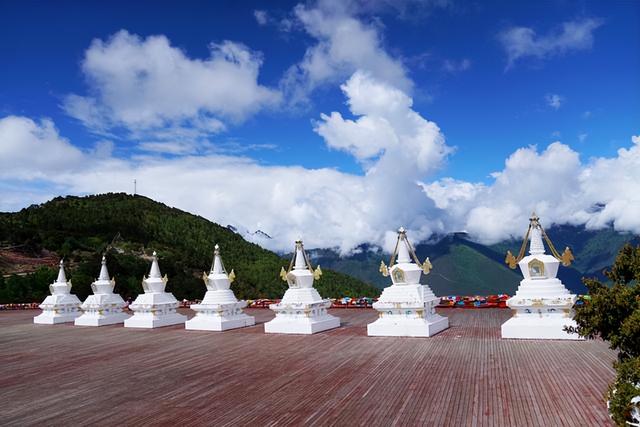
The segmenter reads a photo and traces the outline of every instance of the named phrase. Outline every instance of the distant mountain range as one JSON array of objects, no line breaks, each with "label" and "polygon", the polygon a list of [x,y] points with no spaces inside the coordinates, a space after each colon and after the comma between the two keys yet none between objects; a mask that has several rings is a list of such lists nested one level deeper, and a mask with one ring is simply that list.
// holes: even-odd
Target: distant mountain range
[{"label": "distant mountain range", "polygon": [[[431,273],[423,278],[423,283],[428,283],[437,295],[483,295],[504,293],[513,294],[522,279],[519,269],[511,270],[504,263],[505,254],[508,249],[517,254],[522,240],[511,239],[492,245],[484,245],[474,242],[464,233],[455,233],[416,246],[416,253],[422,261],[428,256],[433,265]],[[637,245],[640,241],[637,235],[619,233],[612,229],[588,230],[582,227],[564,225],[551,227],[546,230],[556,248],[560,251],[569,245],[575,256],[575,262],[568,268],[560,267],[558,276],[573,293],[585,293],[586,289],[580,280],[584,277],[597,277],[604,280],[602,271],[612,265],[620,248],[627,242]],[[332,249],[316,249],[309,251],[314,262],[326,267],[351,275],[380,288],[387,286],[391,281],[379,273],[380,261],[389,262],[390,253],[383,253],[378,246],[362,245],[351,255],[342,258],[337,251]]]}]

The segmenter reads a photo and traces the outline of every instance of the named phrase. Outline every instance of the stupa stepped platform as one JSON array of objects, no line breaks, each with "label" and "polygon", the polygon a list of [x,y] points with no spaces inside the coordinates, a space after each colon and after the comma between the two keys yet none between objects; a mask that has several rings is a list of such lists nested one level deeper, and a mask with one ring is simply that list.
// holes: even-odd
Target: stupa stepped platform
[{"label": "stupa stepped platform", "polygon": [[274,312],[276,318],[264,324],[264,332],[268,334],[274,333],[287,334],[311,334],[340,327],[340,319],[327,313],[331,303],[329,299],[323,299],[313,286],[314,280],[319,279],[322,274],[319,266],[314,270],[304,249],[303,242],[299,239],[295,243],[295,249],[288,270],[281,269],[281,278],[288,283],[288,288],[280,302],[276,304],[270,304],[269,308]]},{"label": "stupa stepped platform", "polygon": [[185,328],[190,330],[223,331],[236,328],[255,325],[254,318],[245,314],[243,310],[247,305],[246,301],[238,300],[230,287],[235,278],[234,271],[227,273],[221,258],[219,247],[216,243],[214,250],[214,260],[209,274],[203,273],[203,280],[207,289],[205,296],[200,304],[191,305],[191,309],[196,312],[196,316],[185,322]]},{"label": "stupa stepped platform", "polygon": [[98,278],[91,286],[93,294],[88,296],[81,306],[83,313],[80,317],[76,318],[74,324],[77,326],[102,326],[111,324],[122,323],[130,317],[127,313],[123,312],[125,304],[121,296],[113,292],[115,285],[115,280],[110,278],[106,264],[105,256],[103,256],[100,274]]},{"label": "stupa stepped platform", "polygon": [[[46,327],[30,324],[34,310],[0,311],[0,376],[2,380],[0,408],[4,425],[126,425],[177,424],[185,426],[212,425],[387,425],[486,426],[612,426],[602,397],[615,374],[611,364],[617,357],[603,341],[501,340],[500,325],[511,316],[511,310],[490,308],[479,310],[436,309],[449,319],[450,327],[429,339],[366,336],[366,326],[378,317],[373,309],[331,309],[328,313],[341,316],[343,326],[314,335],[265,335],[261,326],[275,316],[269,309],[246,309],[247,314],[255,317],[257,325],[218,333],[185,332],[183,324],[137,333],[118,325],[79,329],[68,323]],[[192,315],[191,311],[181,308],[179,313]]]},{"label": "stupa stepped platform", "polygon": [[43,311],[33,318],[33,323],[40,324],[54,324],[72,322],[82,314],[80,310],[81,303],[77,296],[71,293],[72,287],[71,281],[67,281],[66,274],[64,268],[64,261],[60,259],[58,276],[54,282],[48,286],[50,293],[38,307]]},{"label": "stupa stepped platform", "polygon": [[156,252],[153,252],[151,269],[149,275],[143,279],[142,284],[144,293],[137,296],[134,302],[129,305],[129,309],[133,311],[134,315],[124,321],[125,328],[156,328],[185,323],[187,316],[177,313],[179,304],[175,297],[169,292],[164,291],[168,280],[166,276],[162,277],[159,267]]},{"label": "stupa stepped platform", "polygon": [[411,244],[408,239],[406,230],[402,226],[398,231],[398,238],[388,266],[381,262],[380,271],[384,276],[390,276],[392,285],[385,288],[377,302],[373,303],[373,308],[378,311],[378,319],[367,326],[368,336],[431,337],[449,327],[448,319],[436,313],[435,309],[441,299],[436,297],[430,287],[420,283],[421,276],[430,272],[432,266],[428,258],[423,262],[419,261]]},{"label": "stupa stepped platform", "polygon": [[[505,262],[512,268],[519,267],[524,277],[521,281],[514,296],[507,300],[507,304],[513,311],[513,317],[505,322],[501,329],[503,338],[522,339],[551,339],[578,340],[583,339],[577,334],[568,332],[564,329],[577,326],[573,319],[574,313],[573,306],[577,299],[576,295],[570,293],[556,276],[561,262],[565,266],[569,265],[574,258],[568,246],[560,256],[539,221],[539,217],[534,212],[531,217],[529,226],[517,257],[508,250]],[[545,240],[552,255],[546,254]],[[525,256],[525,251],[529,244],[529,255]]]}]

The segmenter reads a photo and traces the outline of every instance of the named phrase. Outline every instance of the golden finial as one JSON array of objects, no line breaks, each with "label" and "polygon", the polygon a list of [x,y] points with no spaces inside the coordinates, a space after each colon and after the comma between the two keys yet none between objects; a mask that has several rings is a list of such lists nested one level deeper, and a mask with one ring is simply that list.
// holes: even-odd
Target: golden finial
[{"label": "golden finial", "polygon": [[230,283],[233,283],[235,279],[236,276],[234,270],[232,269],[228,276]]},{"label": "golden finial", "polygon": [[569,247],[567,246],[562,254],[561,259],[563,266],[567,267],[571,265],[571,263],[574,259],[574,257]]},{"label": "golden finial", "polygon": [[280,276],[283,281],[287,281],[287,273],[283,266],[282,268],[281,266]]},{"label": "golden finial", "polygon": [[508,250],[507,253],[505,260],[505,263],[508,264],[509,268],[514,269],[516,268],[517,264],[517,260],[510,250]]},{"label": "golden finial", "polygon": [[424,262],[423,262],[421,267],[422,267],[423,272],[425,275],[429,274],[430,271],[433,267],[428,257],[427,257]]},{"label": "golden finial", "polygon": [[539,218],[535,211],[533,211],[531,215],[530,220],[532,222],[539,222]]},{"label": "golden finial", "polygon": [[387,265],[382,261],[381,260],[379,271],[384,277],[388,277],[389,275],[389,273]]},{"label": "golden finial", "polygon": [[313,273],[313,275],[315,280],[319,280],[322,274],[322,271],[319,264]]}]

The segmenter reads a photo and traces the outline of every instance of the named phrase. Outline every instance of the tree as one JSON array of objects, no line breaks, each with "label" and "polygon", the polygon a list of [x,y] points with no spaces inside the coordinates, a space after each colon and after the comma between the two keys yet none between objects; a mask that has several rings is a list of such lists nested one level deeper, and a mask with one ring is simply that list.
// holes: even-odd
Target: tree
[{"label": "tree", "polygon": [[636,247],[627,244],[620,251],[610,271],[605,271],[605,276],[613,283],[610,287],[594,279],[585,279],[584,282],[589,292],[590,300],[587,304],[577,308],[575,318],[578,328],[568,328],[584,337],[592,339],[599,337],[609,342],[610,348],[618,351],[618,360],[614,365],[617,373],[616,380],[609,387],[607,394],[610,414],[615,422],[622,427],[630,420],[633,408],[632,399],[640,394],[640,246]]}]

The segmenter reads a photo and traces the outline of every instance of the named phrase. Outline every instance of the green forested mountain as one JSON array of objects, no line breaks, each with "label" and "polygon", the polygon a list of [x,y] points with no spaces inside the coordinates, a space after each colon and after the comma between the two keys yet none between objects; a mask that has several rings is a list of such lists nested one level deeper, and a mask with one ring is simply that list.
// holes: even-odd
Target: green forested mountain
[{"label": "green forested mountain", "polygon": [[[107,194],[98,196],[56,198],[44,204],[30,207],[15,213],[0,213],[0,258],[0,302],[41,301],[48,292],[47,286],[55,278],[56,268],[43,267],[28,275],[1,277],[14,270],[10,254],[16,251],[35,257],[49,250],[57,257],[63,257],[68,261],[67,273],[73,284],[73,291],[83,300],[90,292],[90,284],[98,274],[102,252],[107,252],[109,272],[116,278],[116,291],[126,298],[133,297],[142,292],[141,279],[149,270],[149,257],[154,250],[158,252],[160,269],[170,277],[167,289],[175,294],[178,299],[202,298],[205,288],[201,279],[202,271],[209,270],[215,242],[220,245],[227,270],[235,269],[237,278],[232,287],[239,298],[280,298],[286,289],[286,283],[279,278],[280,267],[288,265],[288,260],[245,240],[239,235],[226,228],[202,218],[154,201],[145,197],[122,194]],[[324,274],[315,285],[323,297],[358,296],[375,296],[380,292],[375,288],[350,276],[323,268]]]}]

